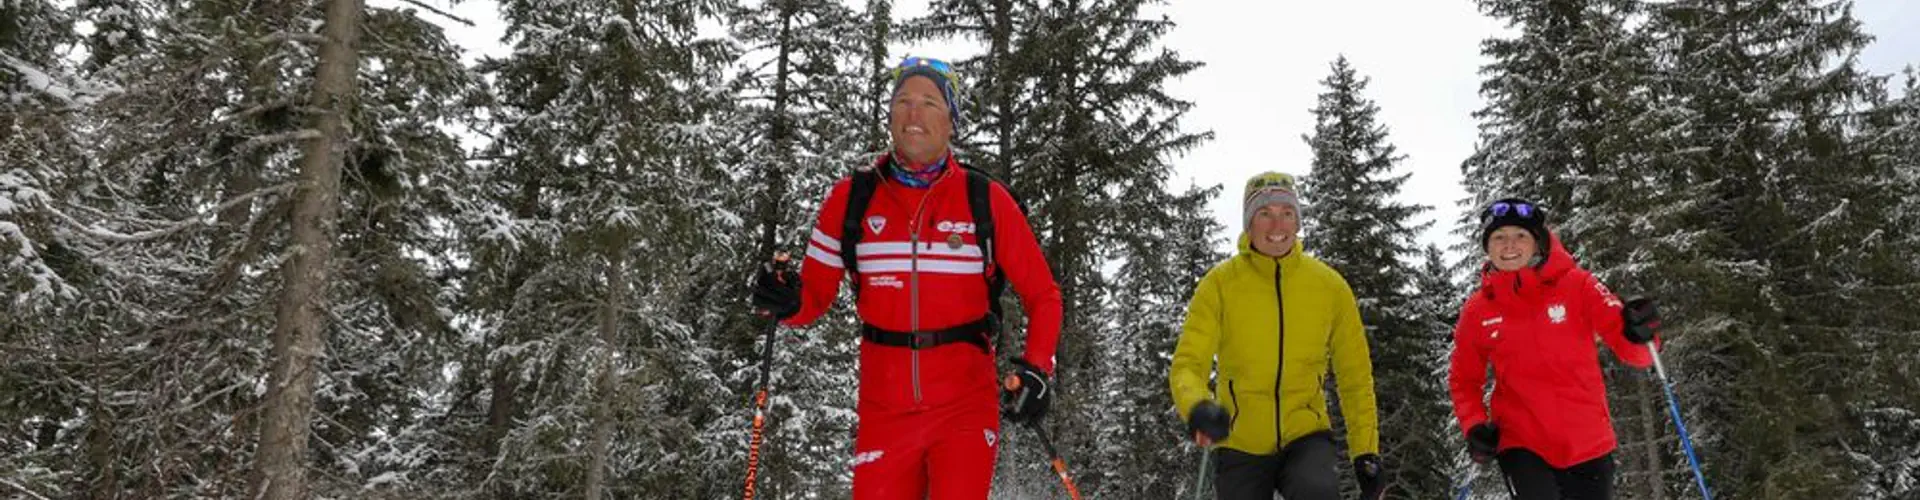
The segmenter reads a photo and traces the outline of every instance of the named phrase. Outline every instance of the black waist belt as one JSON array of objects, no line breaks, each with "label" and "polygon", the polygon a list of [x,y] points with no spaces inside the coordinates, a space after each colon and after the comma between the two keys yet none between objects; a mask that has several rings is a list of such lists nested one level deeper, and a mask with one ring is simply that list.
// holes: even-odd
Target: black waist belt
[{"label": "black waist belt", "polygon": [[938,330],[915,332],[899,332],[887,330],[863,322],[861,329],[862,337],[867,341],[882,345],[918,349],[929,348],[956,342],[969,342],[988,352],[992,351],[990,344],[992,337],[996,334],[997,326],[991,314],[974,321]]}]

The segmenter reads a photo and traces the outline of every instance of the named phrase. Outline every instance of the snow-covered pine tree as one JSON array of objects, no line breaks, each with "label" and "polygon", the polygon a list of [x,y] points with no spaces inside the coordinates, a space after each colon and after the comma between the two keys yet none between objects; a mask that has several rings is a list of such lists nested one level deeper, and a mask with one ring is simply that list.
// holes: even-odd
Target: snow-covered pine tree
[{"label": "snow-covered pine tree", "polygon": [[[1882,351],[1881,364],[1875,371],[1885,376],[1880,396],[1894,398],[1905,395],[1903,404],[1870,410],[1869,414],[1887,423],[1870,425],[1871,429],[1892,429],[1882,435],[1870,437],[1887,456],[1874,461],[1885,465],[1871,474],[1879,491],[1868,490],[1883,499],[1920,495],[1920,447],[1910,446],[1920,440],[1920,393],[1920,388],[1914,385],[1920,378],[1912,369],[1920,366],[1920,315],[1908,309],[1890,333],[1892,340]],[[1895,255],[1920,255],[1920,73],[1910,66],[1903,73],[1899,102],[1887,109],[1896,115],[1888,142],[1894,174],[1904,183],[1905,203],[1895,211],[1906,216],[1899,230],[1905,250]],[[1911,271],[1920,275],[1920,263],[1915,263]],[[1901,443],[1909,444],[1902,453]]]},{"label": "snow-covered pine tree", "polygon": [[[1920,449],[1912,445],[1920,440],[1920,397],[1912,389],[1918,379],[1911,368],[1920,365],[1920,314],[1902,310],[1883,311],[1885,325],[1861,336],[1860,342],[1871,352],[1853,366],[1867,377],[1863,384],[1874,389],[1862,392],[1858,406],[1863,436],[1848,445],[1864,483],[1859,494],[1861,498],[1904,498],[1920,494]],[[1863,98],[1866,108],[1852,124],[1853,148],[1862,161],[1872,163],[1876,171],[1892,176],[1879,186],[1898,200],[1884,227],[1877,228],[1891,250],[1876,258],[1898,261],[1920,252],[1920,211],[1920,177],[1914,167],[1920,164],[1920,96],[1914,93],[1920,82],[1911,66],[1902,76],[1874,77],[1886,82]],[[1920,301],[1916,288],[1868,282],[1855,285],[1870,288],[1866,293],[1904,297],[1896,300]],[[1885,262],[1878,265],[1899,267],[1898,262]]]},{"label": "snow-covered pine tree", "polygon": [[[1644,86],[1649,63],[1644,45],[1627,30],[1628,17],[1637,9],[1634,2],[1618,0],[1559,0],[1547,2],[1479,0],[1480,10],[1518,30],[1511,38],[1492,38],[1483,43],[1483,55],[1492,60],[1483,67],[1482,95],[1488,99],[1487,107],[1475,114],[1481,121],[1481,142],[1463,167],[1475,210],[1486,201],[1505,196],[1522,196],[1555,210],[1563,223],[1596,197],[1580,191],[1599,180],[1603,185],[1622,151],[1620,135],[1637,115],[1634,103]],[[1564,231],[1582,228],[1566,221]],[[1470,210],[1464,215],[1471,220],[1478,212]]]},{"label": "snow-covered pine tree", "polygon": [[737,479],[717,467],[736,445],[715,439],[703,414],[683,410],[694,403],[729,399],[699,330],[681,313],[686,300],[701,284],[690,270],[705,267],[722,236],[745,230],[720,195],[734,177],[723,168],[721,139],[736,135],[722,114],[727,96],[720,72],[735,56],[725,41],[702,37],[697,26],[728,11],[722,2],[555,2],[528,0],[501,3],[514,55],[484,64],[496,83],[495,140],[489,145],[490,170],[504,175],[479,177],[486,202],[470,230],[483,237],[481,249],[503,268],[475,270],[516,280],[486,284],[500,295],[485,314],[489,364],[501,364],[487,385],[515,394],[488,418],[500,450],[482,487],[498,496],[634,496],[713,497],[732,491]]},{"label": "snow-covered pine tree", "polygon": [[[296,141],[312,138],[302,130],[320,106],[303,106],[313,85],[319,9],[301,10],[301,23],[284,4],[256,5],[210,2],[178,6],[115,0],[79,6],[76,15],[93,25],[81,78],[61,81],[64,107],[86,112],[87,156],[58,159],[73,188],[54,200],[64,228],[59,247],[85,286],[56,328],[72,356],[41,358],[68,374],[43,373],[90,393],[118,394],[107,401],[79,393],[60,404],[77,416],[46,432],[50,451],[65,441],[74,488],[95,495],[233,496],[242,494],[261,408],[252,387],[263,387],[268,294],[283,256],[271,254],[283,232]],[[277,470],[304,475],[309,464],[303,454]],[[309,429],[309,418],[293,417],[274,432]],[[190,458],[217,449],[218,460]],[[125,89],[101,97],[96,89]]]},{"label": "snow-covered pine tree", "polygon": [[[1399,459],[1399,469],[1422,467],[1446,477],[1446,495],[1453,495],[1470,468],[1479,467],[1467,459],[1462,429],[1454,418],[1446,384],[1452,347],[1452,334],[1458,315],[1469,289],[1463,289],[1456,266],[1439,247],[1431,244],[1423,249],[1413,279],[1413,307],[1420,319],[1421,336],[1426,346],[1426,356],[1420,361],[1425,367],[1425,374],[1439,385],[1439,399],[1422,402],[1441,414],[1439,422],[1420,424],[1435,426],[1425,429],[1414,427],[1395,431],[1409,433],[1412,439],[1426,439],[1432,441],[1418,444],[1414,448],[1437,450],[1437,454],[1409,459]],[[1481,479],[1473,484],[1475,491],[1499,491],[1503,485],[1481,473]],[[1431,463],[1412,463],[1417,459],[1431,460]]]},{"label": "snow-covered pine tree", "polygon": [[458,362],[465,345],[452,305],[457,289],[454,271],[469,251],[442,228],[459,219],[459,204],[470,194],[463,189],[467,154],[454,134],[454,125],[474,122],[469,96],[479,91],[477,78],[460,63],[460,50],[439,27],[414,9],[366,8],[358,96],[348,117],[353,136],[343,152],[334,308],[318,401],[316,465],[325,481],[315,485],[319,494],[416,496],[444,490],[446,485],[466,483],[456,461],[436,461],[440,456],[465,456],[466,450],[444,424],[453,410],[454,389],[442,371]]},{"label": "snow-covered pine tree", "polygon": [[77,113],[71,106],[74,67],[60,55],[78,42],[71,12],[44,0],[0,4],[0,166],[0,246],[0,329],[0,357],[9,360],[0,367],[0,420],[11,422],[0,429],[0,454],[10,457],[0,467],[8,495],[59,497],[82,494],[74,486],[89,469],[81,441],[66,433],[67,423],[86,410],[82,404],[91,380],[68,376],[81,374],[63,354],[82,344],[68,335],[82,314],[94,312],[77,306],[89,298],[94,287],[86,260],[77,257],[67,241],[71,231],[59,218],[86,176],[69,173],[67,168],[85,158]]},{"label": "snow-covered pine tree", "polygon": [[[258,272],[279,263],[296,144],[318,107],[309,105],[321,10],[211,2],[173,8],[132,1],[88,5],[81,14],[108,28],[89,38],[96,50],[85,64],[92,77],[130,90],[95,107],[106,126],[95,129],[99,163],[80,162],[93,185],[83,204],[103,223],[81,240],[99,272],[125,284],[102,295],[126,325],[107,329],[131,332],[120,355],[95,359],[98,376],[123,394],[141,395],[91,413],[88,438],[99,457],[116,452],[118,463],[101,465],[95,491],[170,489],[194,496],[235,496],[250,450],[243,441],[258,424],[251,387],[261,383],[264,343],[244,339],[266,337],[268,295],[279,274]],[[338,146],[342,205],[339,250],[369,267],[333,265],[326,360],[318,368],[315,417],[295,419],[315,432],[313,474],[312,491],[359,491],[375,479],[399,467],[414,471],[434,439],[412,419],[430,411],[422,393],[438,375],[438,348],[449,336],[435,301],[439,286],[422,274],[421,252],[437,252],[427,221],[446,209],[424,204],[426,187],[445,184],[432,178],[458,169],[463,155],[443,128],[465,86],[454,48],[433,25],[408,12],[373,7],[363,11],[372,42],[361,45],[367,65],[346,75],[374,93],[342,102],[344,129],[357,132]],[[207,450],[228,450],[220,462],[179,458]],[[206,478],[189,484],[173,484],[182,475]],[[160,474],[127,474],[123,470],[162,470]],[[180,408],[181,399],[201,402]]]},{"label": "snow-covered pine tree", "polygon": [[1143,498],[1183,498],[1193,494],[1191,480],[1199,450],[1185,445],[1184,424],[1170,405],[1166,385],[1166,371],[1182,328],[1195,283],[1221,259],[1219,233],[1223,229],[1208,211],[1208,204],[1222,188],[1197,186],[1178,196],[1170,196],[1153,185],[1142,184],[1129,188],[1139,190],[1129,195],[1162,201],[1128,206],[1119,216],[1133,224],[1134,231],[1117,236],[1119,251],[1113,256],[1118,265],[1107,300],[1117,305],[1111,315],[1113,327],[1097,332],[1106,359],[1096,387],[1103,400],[1093,429],[1097,444],[1092,456],[1105,458],[1098,469],[1081,468],[1083,475],[1098,477],[1099,489],[1086,491],[1092,497]]},{"label": "snow-covered pine tree", "polygon": [[4,159],[7,169],[0,172],[0,264],[0,286],[7,303],[3,318],[8,323],[30,320],[52,314],[49,300],[74,293],[47,254],[61,246],[54,234],[60,223],[48,204],[56,203],[50,190],[64,188],[66,165],[79,162],[82,153],[75,131],[77,118],[71,109],[76,79],[71,64],[60,55],[78,41],[71,12],[44,1],[22,1],[0,6],[0,74],[6,78],[0,82],[0,159]]},{"label": "snow-covered pine tree", "polygon": [[[1302,178],[1303,240],[1307,250],[1342,274],[1358,299],[1372,354],[1383,455],[1395,469],[1396,489],[1417,496],[1444,495],[1448,482],[1443,463],[1448,451],[1435,431],[1445,423],[1447,412],[1428,403],[1445,400],[1444,389],[1431,374],[1432,339],[1414,300],[1415,269],[1411,266],[1419,251],[1414,239],[1425,227],[1415,219],[1427,209],[1394,201],[1411,174],[1397,171],[1405,159],[1390,142],[1386,126],[1378,122],[1379,106],[1365,95],[1368,79],[1359,75],[1343,55],[1330,64],[1331,74],[1321,81],[1324,88],[1313,111],[1315,130],[1302,136],[1313,153],[1312,169]],[[1329,383],[1329,395],[1337,394]]]},{"label": "snow-covered pine tree", "polygon": [[327,332],[332,329],[330,290],[340,208],[340,172],[349,138],[348,117],[357,99],[358,44],[363,12],[359,0],[328,0],[309,105],[313,108],[309,133],[303,134],[299,175],[289,214],[291,256],[281,264],[282,286],[277,303],[269,373],[265,390],[250,495],[262,498],[302,498],[314,494],[307,472],[316,393],[317,365],[326,355]]},{"label": "snow-covered pine tree", "polygon": [[[822,202],[836,181],[872,161],[884,142],[884,114],[872,115],[885,100],[885,80],[869,66],[886,55],[884,42],[872,51],[891,19],[876,21],[837,1],[770,0],[746,4],[732,17],[734,38],[746,48],[738,81],[741,115],[748,124],[737,142],[744,182],[752,196],[740,205],[755,209],[748,228],[757,240],[741,247],[757,249],[715,269],[706,281],[716,286],[712,296],[724,298],[715,310],[732,319],[722,334],[741,368],[726,375],[741,396],[727,400],[713,410],[721,415],[727,443],[746,443],[750,437],[751,397],[755,394],[766,322],[747,311],[744,283],[776,248],[790,251],[800,259]],[[775,338],[770,414],[759,462],[759,494],[774,497],[791,492],[809,492],[845,496],[850,489],[851,447],[857,380],[857,339],[850,300],[815,328],[799,333],[780,333]],[[727,472],[744,475],[748,451],[744,444],[733,449]],[[880,16],[889,15],[883,3],[869,6]]]},{"label": "snow-covered pine tree", "polygon": [[1874,346],[1902,321],[1897,314],[1913,297],[1900,291],[1916,282],[1910,265],[1895,262],[1902,249],[1886,236],[1901,198],[1892,164],[1872,162],[1852,131],[1864,97],[1873,90],[1872,80],[1857,68],[1854,56],[1869,42],[1847,2],[1781,0],[1750,3],[1689,1],[1660,6],[1647,27],[1659,41],[1666,76],[1656,86],[1684,124],[1690,148],[1664,164],[1686,203],[1672,205],[1681,225],[1699,235],[1688,243],[1692,272],[1668,277],[1666,294],[1690,314],[1668,323],[1669,331],[1699,337],[1680,339],[1668,366],[1695,376],[1683,397],[1707,431],[1710,475],[1727,496],[1784,497],[1860,496],[1871,465],[1842,450],[1864,440],[1863,413],[1881,408],[1868,390],[1875,374],[1856,367],[1873,365],[1886,351]]}]

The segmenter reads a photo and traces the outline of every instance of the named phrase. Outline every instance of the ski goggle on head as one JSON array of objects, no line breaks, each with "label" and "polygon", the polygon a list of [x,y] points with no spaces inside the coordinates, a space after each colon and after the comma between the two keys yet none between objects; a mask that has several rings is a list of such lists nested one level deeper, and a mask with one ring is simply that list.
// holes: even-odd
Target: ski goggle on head
[{"label": "ski goggle on head", "polygon": [[1491,204],[1482,215],[1482,220],[1500,217],[1506,217],[1513,214],[1522,219],[1530,220],[1535,219],[1540,210],[1531,203],[1502,201]]},{"label": "ski goggle on head", "polygon": [[945,61],[932,58],[912,56],[903,59],[896,67],[891,70],[891,78],[896,81],[900,79],[903,73],[913,68],[922,67],[930,69],[951,80],[958,80],[958,75],[952,65]]}]

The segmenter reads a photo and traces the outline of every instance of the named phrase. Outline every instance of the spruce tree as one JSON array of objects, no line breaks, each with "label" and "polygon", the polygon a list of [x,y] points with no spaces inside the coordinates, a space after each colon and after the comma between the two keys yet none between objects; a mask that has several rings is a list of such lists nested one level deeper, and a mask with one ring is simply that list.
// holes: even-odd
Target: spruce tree
[{"label": "spruce tree", "polygon": [[68,373],[78,374],[60,354],[78,343],[67,335],[83,309],[77,306],[90,290],[86,261],[74,259],[66,241],[70,236],[59,217],[83,178],[66,171],[85,156],[77,118],[69,107],[73,68],[61,54],[78,42],[71,13],[49,2],[29,1],[0,4],[0,165],[0,236],[0,339],[0,355],[9,361],[0,365],[0,418],[11,422],[0,435],[0,453],[11,458],[0,464],[0,478],[10,479],[11,489],[42,496],[81,495],[69,474],[78,475],[88,468],[74,438],[62,435],[72,418],[86,412],[87,383],[72,383]]},{"label": "spruce tree", "polygon": [[1221,189],[1193,187],[1179,196],[1169,196],[1143,184],[1133,196],[1161,198],[1160,202],[1131,206],[1122,216],[1135,224],[1136,231],[1119,237],[1120,251],[1114,256],[1119,266],[1108,299],[1116,305],[1112,317],[1113,327],[1098,333],[1108,363],[1102,365],[1098,392],[1104,396],[1093,431],[1098,441],[1093,456],[1109,459],[1098,469],[1081,468],[1083,475],[1098,477],[1100,489],[1087,491],[1092,496],[1135,498],[1171,498],[1192,496],[1192,471],[1199,450],[1186,444],[1185,425],[1168,404],[1166,373],[1197,281],[1225,256],[1218,250],[1223,244],[1216,235],[1223,229],[1208,211],[1207,204]]},{"label": "spruce tree", "polygon": [[72,14],[45,1],[24,1],[0,5],[0,63],[0,134],[0,157],[9,166],[0,177],[0,211],[0,269],[6,277],[0,284],[9,305],[3,318],[9,322],[51,312],[29,310],[51,305],[51,299],[74,292],[50,264],[46,252],[58,246],[54,233],[59,223],[48,205],[54,201],[51,190],[62,187],[66,164],[77,163],[82,152],[74,132],[75,118],[67,108],[72,104],[74,75],[60,52],[76,43]]},{"label": "spruce tree", "polygon": [[[742,369],[727,375],[730,381],[749,383],[758,381],[766,322],[749,314],[742,278],[754,274],[776,249],[792,251],[797,268],[822,203],[836,181],[871,163],[884,145],[884,128],[885,74],[870,67],[888,54],[883,43],[889,8],[883,2],[868,6],[874,11],[864,15],[839,2],[772,0],[743,6],[732,19],[735,39],[747,47],[737,85],[745,99],[737,110],[748,124],[735,145],[757,196],[748,204],[757,210],[749,229],[757,232],[756,251],[708,274],[708,282],[725,287],[712,292],[724,298],[726,316],[751,320],[727,322],[727,336],[747,340],[735,344]],[[856,423],[854,416],[858,345],[851,300],[835,306],[839,313],[802,332],[779,332],[774,338],[769,419],[759,459],[759,492],[768,496],[791,492],[848,492],[852,453],[849,439]],[[744,442],[749,438],[751,400],[740,398],[715,410],[727,416],[726,437]],[[745,472],[747,449],[741,447],[729,470]],[[739,394],[752,396],[759,388],[740,384]]]},{"label": "spruce tree", "polygon": [[[1396,172],[1404,158],[1389,141],[1387,128],[1378,122],[1379,106],[1364,94],[1369,80],[1358,75],[1344,55],[1330,64],[1331,74],[1320,82],[1325,88],[1312,112],[1315,118],[1314,133],[1302,136],[1313,153],[1312,167],[1302,181],[1303,240],[1307,250],[1342,274],[1360,303],[1361,321],[1366,327],[1372,357],[1383,457],[1395,467],[1396,485],[1416,496],[1443,495],[1448,481],[1438,459],[1446,455],[1434,432],[1446,421],[1444,411],[1428,403],[1444,399],[1444,391],[1431,375],[1432,339],[1414,297],[1415,270],[1410,263],[1419,255],[1414,240],[1424,226],[1413,220],[1427,209],[1394,201],[1411,173]],[[1330,383],[1329,394],[1338,394]]]},{"label": "spruce tree", "polygon": [[1872,83],[1850,57],[1869,42],[1846,2],[1774,1],[1757,3],[1683,2],[1660,7],[1647,28],[1666,42],[1660,49],[1673,67],[1658,87],[1683,116],[1692,150],[1670,157],[1671,186],[1683,186],[1679,225],[1693,231],[1690,271],[1664,283],[1684,315],[1668,328],[1700,337],[1674,340],[1705,348],[1677,352],[1668,366],[1712,377],[1696,380],[1682,395],[1709,433],[1709,474],[1729,496],[1805,497],[1862,495],[1861,479],[1877,466],[1839,450],[1864,439],[1863,415],[1888,407],[1870,387],[1874,371],[1852,369],[1886,355],[1875,344],[1901,328],[1900,305],[1913,297],[1901,288],[1916,282],[1910,265],[1898,262],[1899,244],[1884,236],[1902,199],[1891,162],[1876,162],[1850,131]]},{"label": "spruce tree", "polygon": [[[483,65],[495,78],[497,135],[489,150],[498,176],[481,176],[484,214],[530,214],[529,218],[479,217],[471,231],[491,240],[479,250],[501,267],[481,271],[509,280],[486,285],[506,294],[484,316],[497,326],[484,359],[507,364],[490,385],[528,399],[507,399],[488,423],[500,437],[484,489],[497,495],[632,496],[638,494],[702,497],[733,491],[734,476],[716,467],[734,446],[713,440],[702,413],[666,411],[688,403],[727,399],[695,324],[678,312],[688,295],[703,286],[696,272],[725,235],[743,230],[720,186],[733,182],[720,156],[722,138],[734,137],[733,126],[723,118],[725,96],[719,70],[735,57],[723,41],[697,36],[697,23],[724,13],[716,3],[562,3],[527,1],[501,4],[515,55]],[[656,449],[682,450],[674,455],[641,452]]]}]

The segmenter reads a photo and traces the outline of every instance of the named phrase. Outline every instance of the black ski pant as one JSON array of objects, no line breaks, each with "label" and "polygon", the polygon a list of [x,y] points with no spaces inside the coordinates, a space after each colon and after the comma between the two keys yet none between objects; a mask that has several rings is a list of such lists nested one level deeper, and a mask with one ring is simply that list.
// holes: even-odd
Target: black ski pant
[{"label": "black ski pant", "polygon": [[1497,460],[1514,500],[1607,500],[1611,498],[1614,466],[1611,453],[1564,469],[1552,468],[1542,457],[1526,449],[1514,448],[1498,453]]},{"label": "black ski pant", "polygon": [[1319,432],[1296,439],[1277,453],[1269,455],[1257,455],[1222,447],[1214,450],[1215,470],[1215,487],[1218,500],[1272,500],[1276,491],[1282,494],[1286,500],[1338,500],[1339,484],[1337,466],[1339,459],[1330,432]]}]

